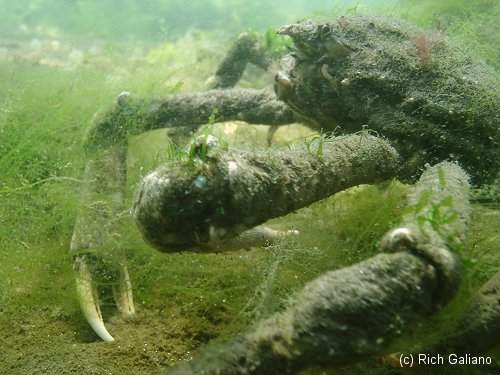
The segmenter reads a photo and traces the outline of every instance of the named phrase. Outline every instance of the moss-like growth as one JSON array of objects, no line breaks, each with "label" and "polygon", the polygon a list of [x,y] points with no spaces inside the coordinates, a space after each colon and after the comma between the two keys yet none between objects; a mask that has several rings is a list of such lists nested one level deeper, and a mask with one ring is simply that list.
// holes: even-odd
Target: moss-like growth
[{"label": "moss-like growth", "polygon": [[474,183],[479,184],[493,180],[499,172],[498,162],[500,158],[498,101],[500,101],[498,76],[493,68],[476,58],[450,38],[436,30],[429,30],[388,18],[357,14],[334,19],[308,19],[296,24],[284,27],[278,31],[293,38],[295,51],[282,59],[281,70],[278,74],[277,94],[314,127],[331,130],[339,126],[350,132],[355,131],[366,125],[388,138],[408,163],[407,175],[418,176],[424,164],[450,159],[458,161],[470,174]]},{"label": "moss-like growth", "polygon": [[119,95],[114,105],[109,109],[96,115],[86,136],[85,143],[87,150],[91,152],[104,148],[118,145],[125,146],[128,140],[128,136],[160,128],[181,127],[186,126],[194,130],[200,125],[208,123],[216,110],[217,121],[234,120],[241,120],[249,123],[268,124],[286,124],[294,121],[292,111],[283,103],[277,100],[271,92],[251,89],[234,89],[232,90],[212,90],[204,92],[173,95],[152,99],[138,99],[125,92]]},{"label": "moss-like growth", "polygon": [[[387,346],[418,320],[437,311],[455,296],[461,281],[461,268],[457,255],[449,251],[446,247],[454,248],[456,231],[462,235],[467,228],[469,213],[467,177],[461,168],[451,163],[442,163],[427,170],[409,194],[409,204],[417,206],[412,213],[403,215],[404,235],[399,235],[402,228],[391,231],[383,242],[383,247],[392,250],[394,254],[380,254],[356,265],[327,273],[308,283],[286,310],[258,323],[254,329],[223,346],[214,346],[203,352],[199,358],[164,374],[214,374],[273,373],[292,374],[309,365],[334,366],[358,361],[385,350]],[[452,207],[443,203],[451,194],[455,197],[453,209],[457,216],[452,220],[428,223],[435,215],[436,205],[442,204],[440,208]],[[474,305],[487,313],[482,313],[495,331],[499,330],[494,318],[498,315],[490,311],[496,298],[484,298],[485,290]],[[498,287],[497,276],[486,289],[494,292]],[[421,216],[430,220],[421,224]],[[435,184],[441,179],[441,184]]]},{"label": "moss-like growth", "polygon": [[[4,40],[0,50],[1,99],[0,124],[0,322],[1,370],[12,375],[37,374],[100,374],[105,373],[152,374],[192,358],[207,341],[228,339],[248,329],[249,324],[285,308],[288,297],[322,273],[350,265],[378,252],[377,242],[395,217],[403,192],[409,188],[398,183],[355,187],[269,224],[276,228],[300,229],[301,237],[284,240],[269,248],[220,254],[179,253],[166,255],[153,250],[145,244],[128,214],[138,177],[159,163],[147,160],[165,159],[164,130],[134,137],[127,162],[127,180],[125,205],[118,216],[112,213],[107,221],[102,221],[114,234],[111,243],[92,250],[110,266],[118,257],[106,257],[118,249],[125,249],[138,309],[136,319],[126,320],[117,316],[115,303],[102,292],[100,301],[106,324],[117,340],[116,346],[103,344],[84,320],[76,300],[70,243],[77,215],[83,204],[81,197],[86,159],[81,144],[83,132],[96,109],[107,106],[120,91],[127,90],[145,96],[164,95],[175,82],[184,81],[183,90],[203,90],[205,80],[215,69],[218,51],[224,51],[225,38],[242,31],[239,24],[232,32],[209,33],[203,32],[190,33],[176,44],[176,55],[163,62],[152,63],[147,52],[149,45],[132,43],[103,45],[99,42],[65,43],[67,34],[61,39],[32,31],[27,40]],[[405,348],[466,329],[459,319],[456,328],[445,325],[459,316],[470,296],[498,271],[498,199],[490,199],[488,208],[474,203],[471,231],[462,251],[470,260],[466,273],[466,289],[439,321],[429,320],[423,325],[426,330],[417,337],[411,335]],[[33,56],[27,44],[33,38],[41,38],[44,46],[58,39],[62,47],[56,55],[63,64],[72,48],[81,48],[85,56],[82,66],[44,65],[52,60],[44,52]],[[240,124],[228,143],[253,148],[262,139],[265,145],[265,127]],[[341,370],[345,374],[386,373],[393,372],[375,359]],[[495,371],[493,367],[474,369],[469,365],[439,370],[447,374]],[[281,128],[274,139],[296,139],[304,135],[287,126]],[[3,9],[10,32],[16,32],[22,19]],[[114,208],[113,196],[95,195],[99,207]],[[96,136],[94,152],[86,155],[96,161],[102,149],[98,143],[111,138]],[[104,293],[110,288],[109,269],[97,286]],[[234,124],[222,124],[220,133],[226,137]],[[484,318],[471,311],[468,315],[475,322]],[[307,374],[325,373],[324,369],[306,369]],[[278,20],[261,18],[265,28]],[[21,9],[19,2],[3,2],[6,7],[11,5]],[[87,53],[87,47],[97,47],[98,53]],[[311,144],[311,154],[317,154],[317,144]],[[484,331],[473,337],[482,341]],[[487,28],[488,36],[500,35]],[[253,75],[247,85],[256,85]],[[203,121],[207,121],[212,111],[208,110]],[[85,12],[94,18],[96,12]],[[402,348],[399,340],[395,351]],[[220,18],[226,27],[228,20]]]},{"label": "moss-like growth", "polygon": [[145,177],[141,184],[134,206],[134,215],[145,240],[162,251],[171,251],[201,247],[212,247],[272,218],[281,216],[338,192],[351,186],[386,179],[394,175],[398,165],[397,154],[392,147],[382,140],[367,134],[318,141],[314,147],[297,146],[289,150],[273,150],[259,154],[244,152],[225,152],[219,148],[214,137],[193,146],[198,163],[194,168],[184,163],[167,164]]},{"label": "moss-like growth", "polygon": [[447,301],[433,298],[435,290],[448,287],[441,284],[439,274],[426,260],[405,252],[392,254],[381,254],[351,267],[327,273],[307,284],[287,310],[257,324],[253,330],[223,345],[212,345],[197,358],[163,374],[167,375],[186,374],[243,374],[247,373],[264,374],[270,373],[293,374],[310,365],[339,365],[361,360],[381,351],[418,319],[433,312],[439,304]]}]

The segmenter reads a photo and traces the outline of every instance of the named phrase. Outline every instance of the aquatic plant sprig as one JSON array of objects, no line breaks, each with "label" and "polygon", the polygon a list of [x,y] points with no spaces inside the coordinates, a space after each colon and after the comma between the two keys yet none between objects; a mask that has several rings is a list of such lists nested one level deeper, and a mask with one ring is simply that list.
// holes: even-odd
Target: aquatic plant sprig
[{"label": "aquatic plant sprig", "polygon": [[421,242],[432,243],[437,246],[445,247],[458,254],[462,246],[462,241],[465,236],[466,229],[470,214],[470,206],[468,202],[469,189],[468,176],[454,163],[441,163],[433,167],[428,167],[422,176],[419,183],[415,185],[408,198],[409,204],[403,211],[402,222],[415,230],[414,235],[418,237]]},{"label": "aquatic plant sprig", "polygon": [[53,177],[49,177],[35,182],[30,184],[11,188],[4,188],[0,189],[0,194],[8,194],[25,191],[46,183],[56,181],[65,181],[72,182],[80,184],[88,183],[89,182],[93,182],[94,180],[90,181],[64,176],[55,176]]},{"label": "aquatic plant sprig", "polygon": [[[383,250],[392,252],[407,251],[426,257],[432,262],[440,274],[444,284],[448,284],[447,293],[454,293],[458,287],[462,278],[460,268],[457,264],[459,258],[456,253],[465,237],[470,220],[469,185],[468,175],[457,164],[449,162],[442,162],[434,166],[428,166],[418,181],[411,190],[407,198],[409,209],[404,213],[398,226],[386,233],[380,243]],[[437,290],[436,295],[442,292]],[[455,285],[451,289],[449,285]]]}]

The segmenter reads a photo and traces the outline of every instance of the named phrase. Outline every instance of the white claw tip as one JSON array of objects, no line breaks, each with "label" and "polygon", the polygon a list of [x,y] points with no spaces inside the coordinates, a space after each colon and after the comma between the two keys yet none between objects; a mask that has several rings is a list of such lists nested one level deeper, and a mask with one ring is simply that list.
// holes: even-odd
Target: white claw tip
[{"label": "white claw tip", "polygon": [[109,333],[105,327],[103,322],[102,320],[98,318],[94,319],[90,319],[88,318],[87,320],[96,333],[103,341],[108,342],[112,342],[115,340]]}]

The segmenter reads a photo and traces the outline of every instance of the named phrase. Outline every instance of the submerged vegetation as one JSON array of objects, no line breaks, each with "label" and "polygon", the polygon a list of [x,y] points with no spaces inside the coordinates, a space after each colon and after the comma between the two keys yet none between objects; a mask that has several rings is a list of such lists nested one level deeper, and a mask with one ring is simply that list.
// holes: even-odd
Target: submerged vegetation
[{"label": "submerged vegetation", "polygon": [[[142,2],[127,0],[117,8],[115,2],[1,0],[0,47],[0,347],[0,374],[151,374],[194,356],[199,348],[212,340],[224,340],[244,331],[252,324],[287,306],[289,299],[309,281],[327,271],[351,265],[380,252],[380,239],[408,209],[401,207],[409,187],[397,181],[355,187],[282,218],[272,220],[268,225],[281,229],[300,229],[301,235],[267,247],[221,254],[159,254],[144,243],[127,210],[114,218],[125,227],[111,247],[98,249],[96,254],[112,264],[114,247],[125,249],[138,312],[130,321],[119,317],[111,300],[103,299],[105,320],[118,341],[113,344],[100,343],[82,317],[75,294],[73,260],[69,250],[75,220],[81,208],[82,177],[85,166],[83,141],[92,116],[100,109],[107,108],[120,92],[128,91],[146,98],[162,94],[204,90],[229,44],[242,32],[250,28],[267,36],[267,42],[281,49],[285,43],[264,31],[295,20],[285,11],[289,5],[294,18],[318,11],[331,16],[333,7],[321,8],[323,1],[310,2],[310,7],[287,2],[207,1],[188,7],[181,1]],[[500,259],[498,188],[490,187],[490,205],[473,204],[470,232],[459,253],[465,261],[465,280],[456,300],[436,317],[420,326],[393,351],[409,351],[418,344],[440,336],[463,307],[464,302],[499,269]],[[498,25],[493,23],[497,2],[484,0],[473,8],[464,2],[443,2],[437,13],[442,27],[461,38],[472,35],[469,46],[497,68]],[[148,171],[173,157],[189,157],[189,153],[169,147],[167,131],[157,130],[131,137],[128,152],[126,202],[130,208],[137,183]],[[266,127],[245,125],[239,122],[217,123],[215,114],[197,134],[215,133],[231,147],[260,148],[266,145]],[[397,2],[388,1],[389,11],[432,26],[437,22],[426,7],[433,2]],[[322,157],[323,139],[297,124],[280,128],[274,139],[285,145],[298,139],[309,138],[312,152]],[[272,77],[249,68],[239,85],[243,87],[272,87]],[[387,366],[375,360],[346,368],[344,373],[387,373]],[[452,220],[445,209],[450,202],[443,200],[437,208],[436,219],[441,222]],[[103,276],[99,290],[110,288]],[[306,373],[317,374],[323,370],[311,370]],[[150,14],[162,14],[153,20]]]}]

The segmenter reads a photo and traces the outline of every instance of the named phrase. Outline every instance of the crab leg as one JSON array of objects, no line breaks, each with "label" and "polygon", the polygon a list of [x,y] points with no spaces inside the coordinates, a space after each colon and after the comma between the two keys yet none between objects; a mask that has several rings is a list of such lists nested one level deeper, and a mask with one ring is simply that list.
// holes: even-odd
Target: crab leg
[{"label": "crab leg", "polygon": [[271,62],[271,56],[266,52],[265,48],[256,36],[249,33],[243,33],[238,38],[224,59],[220,64],[214,76],[212,77],[211,88],[226,88],[233,87],[240,79],[246,67],[247,63],[251,63],[264,70],[268,69]]},{"label": "crab leg", "polygon": [[456,328],[451,335],[443,338],[432,348],[434,353],[443,353],[452,349],[454,353],[459,353],[462,355],[481,354],[488,351],[498,344],[498,339],[500,335],[500,270],[468,300],[468,305],[458,320],[455,326]]},{"label": "crab leg", "polygon": [[281,216],[325,198],[337,192],[362,183],[371,183],[393,177],[396,172],[398,156],[395,150],[383,140],[367,134],[363,134],[329,139],[317,139],[315,143],[298,145],[292,149],[257,152],[236,152],[218,147],[216,137],[209,136],[192,146],[193,166],[189,166],[189,161],[182,161],[162,166],[144,178],[136,195],[133,211],[138,226],[146,241],[161,251],[169,252],[196,248],[218,250],[238,236],[256,237],[244,232],[273,218]]},{"label": "crab leg", "polygon": [[267,90],[244,89],[215,89],[204,92],[186,93],[171,95],[167,95],[161,98],[145,99],[138,98],[126,92],[121,93],[114,104],[107,110],[99,112],[94,116],[93,123],[88,132],[85,139],[87,150],[91,153],[98,152],[104,148],[121,147],[126,149],[128,136],[162,128],[188,127],[195,131],[200,125],[208,123],[211,115],[216,114],[216,121],[240,120],[252,124],[283,125],[292,123],[297,120],[293,112],[284,102],[277,100],[275,94]]},{"label": "crab leg", "polygon": [[[124,152],[120,147],[104,150],[96,158],[88,161],[84,176],[87,185],[84,192],[85,204],[76,222],[70,249],[75,255],[74,267],[76,274],[76,286],[81,308],[86,319],[97,334],[103,340],[109,342],[114,340],[105,328],[99,306],[97,290],[93,284],[92,267],[99,257],[91,256],[102,246],[113,245],[119,232],[119,226],[117,216],[123,209],[123,189],[125,181]],[[114,287],[114,296],[118,308],[123,314],[128,315],[134,314],[134,310],[131,286],[127,268],[123,259],[123,254],[120,250],[118,257],[122,258]]]},{"label": "crab leg", "polygon": [[[225,344],[214,344],[203,350],[198,357],[173,369],[166,370],[163,375],[214,374],[294,374],[308,366],[340,366],[384,353],[392,342],[400,337],[402,333],[419,320],[436,312],[453,298],[461,282],[461,267],[458,257],[451,251],[458,243],[455,234],[460,238],[467,228],[469,207],[467,202],[468,186],[467,176],[456,164],[442,163],[437,166],[428,169],[414,188],[409,198],[410,207],[415,204],[413,212],[403,217],[402,224],[413,229],[408,231],[413,237],[400,236],[392,230],[383,244],[391,253],[383,253],[351,266],[326,273],[307,284],[297,295],[286,310],[260,322],[250,331]],[[443,208],[442,227],[427,226],[425,220],[436,219],[436,209]],[[454,216],[445,224],[444,216],[452,211]],[[446,178],[446,184],[442,183],[441,175]]]},{"label": "crab leg", "polygon": [[[272,93],[256,90],[212,90],[206,93],[171,95],[162,99],[142,100],[133,97],[126,92],[119,95],[115,103],[109,110],[98,113],[94,118],[85,140],[86,153],[90,155],[85,172],[86,188],[84,194],[85,206],[77,219],[70,248],[75,255],[75,265],[77,289],[82,310],[84,315],[98,335],[105,341],[112,340],[104,325],[97,300],[97,294],[92,281],[92,265],[94,257],[86,256],[102,246],[113,244],[114,237],[119,234],[116,217],[123,209],[123,189],[125,185],[126,152],[129,135],[136,134],[163,127],[189,126],[193,129],[202,124],[207,122],[214,109],[218,109],[218,120],[238,119],[253,123],[285,124],[293,121],[293,113],[281,102],[277,101]],[[131,316],[135,312],[129,275],[123,258],[117,282],[113,289],[116,303],[121,313]],[[257,230],[246,235],[238,246],[254,241],[271,241],[287,233]]]},{"label": "crab leg", "polygon": [[135,315],[135,309],[134,305],[133,298],[132,288],[128,271],[126,264],[121,264],[119,272],[118,282],[113,285],[113,291],[115,302],[120,312],[124,315]]}]

